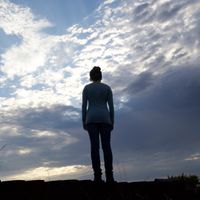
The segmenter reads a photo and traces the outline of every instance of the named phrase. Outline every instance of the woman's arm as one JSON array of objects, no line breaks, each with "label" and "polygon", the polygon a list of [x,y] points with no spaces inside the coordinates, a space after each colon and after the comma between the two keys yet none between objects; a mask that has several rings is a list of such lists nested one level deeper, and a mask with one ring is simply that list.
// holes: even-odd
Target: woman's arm
[{"label": "woman's arm", "polygon": [[87,102],[87,97],[86,88],[84,88],[82,94],[82,121],[83,127],[86,131],[87,130],[86,125],[86,116]]},{"label": "woman's arm", "polygon": [[113,98],[113,94],[111,88],[109,88],[108,97],[108,104],[110,113],[110,117],[112,125],[114,126],[114,113]]}]

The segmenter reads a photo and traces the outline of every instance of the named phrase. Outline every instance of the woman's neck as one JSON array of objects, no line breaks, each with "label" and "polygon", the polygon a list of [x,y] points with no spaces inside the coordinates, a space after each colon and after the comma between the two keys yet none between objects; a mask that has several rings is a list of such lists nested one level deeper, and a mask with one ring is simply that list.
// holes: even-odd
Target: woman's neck
[{"label": "woman's neck", "polygon": [[93,81],[93,83],[100,83],[102,81],[100,80],[96,81]]}]

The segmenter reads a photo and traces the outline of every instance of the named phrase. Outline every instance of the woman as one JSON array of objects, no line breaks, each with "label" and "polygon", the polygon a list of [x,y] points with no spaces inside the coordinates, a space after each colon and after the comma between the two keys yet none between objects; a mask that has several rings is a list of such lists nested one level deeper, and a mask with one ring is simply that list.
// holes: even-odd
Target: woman
[{"label": "woman", "polygon": [[91,152],[92,166],[94,173],[94,181],[102,181],[101,177],[102,173],[100,164],[99,143],[99,137],[100,135],[103,152],[105,169],[106,182],[114,182],[113,173],[113,161],[112,152],[110,144],[111,132],[113,130],[114,122],[114,114],[113,97],[111,88],[107,84],[101,83],[102,77],[101,68],[95,66],[90,72],[90,79],[92,82],[84,87],[82,95],[82,116],[83,128],[88,131],[91,147]]}]

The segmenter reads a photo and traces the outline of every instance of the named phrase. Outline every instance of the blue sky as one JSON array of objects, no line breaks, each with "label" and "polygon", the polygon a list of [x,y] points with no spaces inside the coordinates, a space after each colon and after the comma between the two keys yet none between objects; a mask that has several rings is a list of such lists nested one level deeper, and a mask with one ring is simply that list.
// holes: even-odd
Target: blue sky
[{"label": "blue sky", "polygon": [[60,34],[65,32],[66,28],[71,26],[77,23],[82,23],[83,19],[88,16],[92,14],[95,9],[99,6],[101,1],[99,0],[92,1],[84,0],[56,0],[58,1],[53,0],[43,1],[37,0],[33,1],[21,0],[15,0],[11,1],[11,2],[22,5],[28,7],[30,7],[33,13],[39,17],[44,18],[51,22],[54,26],[49,30],[48,31],[53,34]]},{"label": "blue sky", "polygon": [[87,133],[82,129],[81,118],[81,95],[84,85],[89,83],[89,71],[95,65],[101,66],[103,73],[103,81],[111,86],[113,90],[115,107],[115,128],[112,134],[115,176],[118,181],[150,180],[183,173],[200,175],[200,127],[199,123],[200,115],[200,60],[199,56],[200,52],[200,3],[196,0],[183,0],[179,1],[167,0],[115,0],[99,1],[73,0],[68,1],[60,0],[33,1],[29,0],[0,0],[0,150],[0,164],[1,180],[22,179],[30,180],[35,179],[53,180],[58,179],[92,179],[89,140]]}]

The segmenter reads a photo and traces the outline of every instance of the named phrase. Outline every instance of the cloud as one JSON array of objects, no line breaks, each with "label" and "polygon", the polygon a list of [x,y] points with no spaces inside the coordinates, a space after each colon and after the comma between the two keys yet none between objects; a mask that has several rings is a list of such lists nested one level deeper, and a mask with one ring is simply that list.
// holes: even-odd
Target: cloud
[{"label": "cloud", "polygon": [[148,72],[144,72],[140,74],[141,75],[136,76],[134,82],[133,82],[128,86],[127,90],[128,92],[126,93],[134,94],[132,93],[136,94],[143,91],[144,90],[151,86],[154,82],[154,78],[152,74]]},{"label": "cloud", "polygon": [[157,9],[156,18],[160,21],[172,20],[170,19],[174,17],[175,17],[180,13],[177,13],[185,8],[188,4],[191,5],[194,3],[195,3],[195,1],[191,1],[191,2],[188,1],[174,2],[167,1],[161,4],[160,5],[158,11]]},{"label": "cloud", "polygon": [[189,161],[199,160],[200,158],[200,154],[198,153],[196,153],[189,156],[189,157],[184,160]]},{"label": "cloud", "polygon": [[21,75],[35,71],[38,67],[42,66],[45,62],[46,56],[46,52],[48,52],[51,47],[51,44],[47,43],[48,40],[40,31],[46,27],[52,26],[48,21],[43,19],[39,19],[33,15],[30,9],[15,4],[8,1],[1,1],[0,19],[1,27],[7,35],[14,35],[18,36],[21,40],[21,44],[14,45],[6,51],[1,55],[1,71],[7,74],[11,78],[16,75]]},{"label": "cloud", "polygon": [[[120,109],[116,112],[116,126],[113,135],[113,141],[116,157],[122,165],[132,165],[133,167],[129,173],[134,179],[138,179],[140,172],[143,177],[148,176],[152,179],[159,173],[165,175],[180,173],[184,171],[187,173],[198,173],[198,165],[199,139],[198,133],[200,129],[198,120],[200,115],[200,100],[199,66],[189,66],[166,71],[164,74],[155,76],[150,75],[146,76],[149,87],[146,86],[145,81],[143,81],[144,85],[139,83],[140,78],[129,85],[125,91],[131,97],[124,103],[124,107]],[[148,165],[148,169],[144,167],[141,172],[141,166]],[[191,164],[191,168],[186,167]],[[149,83],[148,81],[150,76],[151,78]],[[158,170],[157,173],[154,169]]]},{"label": "cloud", "polygon": [[5,0],[1,0],[1,10],[0,15],[1,27],[5,32],[7,34],[11,34],[20,35],[24,37],[25,36],[29,37],[34,32],[36,32],[46,27],[47,27],[51,26],[51,22],[50,24],[47,20],[37,18],[37,17],[33,15],[30,8],[24,7],[21,6],[10,2],[10,1]]},{"label": "cloud", "polygon": [[[21,124],[25,127],[27,127],[35,129],[35,128],[39,129],[40,127],[44,130],[50,128],[50,129],[63,130],[72,126],[76,127],[78,122],[80,119],[80,109],[75,108],[71,106],[57,105],[55,105],[47,109],[46,107],[37,109],[31,109],[18,111],[16,121]],[[46,125],[49,124],[48,126]]]},{"label": "cloud", "polygon": [[[113,146],[115,154],[116,170],[119,176],[129,180],[133,179],[138,180],[142,177],[147,180],[152,179],[159,175],[164,176],[171,174],[177,174],[182,172],[199,174],[198,167],[199,163],[197,158],[196,160],[190,155],[197,155],[199,151],[199,137],[198,133],[200,129],[198,121],[200,114],[200,96],[199,67],[197,63],[193,65],[169,66],[168,70],[164,71],[164,73],[156,74],[151,69],[138,75],[132,76],[132,83],[129,74],[125,76],[123,72],[121,75],[121,85],[124,79],[129,82],[128,86],[119,90],[115,97],[122,105],[116,112],[116,118],[115,129],[113,133]],[[120,78],[116,77],[119,82]],[[145,164],[148,168],[143,167]]]},{"label": "cloud", "polygon": [[[142,94],[141,97],[147,100],[142,106],[148,105],[152,109],[157,109],[170,110],[168,111],[174,110],[191,108],[192,109],[199,106],[199,82],[198,78],[199,74],[199,65],[196,66],[187,66],[175,67],[175,69],[169,70],[164,73],[164,74],[153,77],[153,80],[149,81],[148,86],[154,85],[146,94]],[[147,76],[146,80],[141,83],[145,84],[149,77]],[[138,95],[137,98],[140,96]],[[137,87],[137,81],[136,84]],[[134,89],[134,87],[131,88]]]},{"label": "cloud", "polygon": [[[80,177],[85,176],[81,173],[88,173],[88,170],[91,171],[88,148],[88,138],[81,129],[80,116],[80,110],[74,108],[61,105],[54,106],[49,108],[31,109],[24,109],[18,110],[7,116],[1,119],[0,138],[0,143],[6,145],[1,151],[1,164],[0,166],[3,176],[6,180],[14,178],[12,179],[24,178],[27,174],[27,179],[31,179],[43,178],[48,179],[50,175],[51,179],[61,178],[62,174],[64,179],[74,176]],[[63,168],[67,169],[71,167],[77,170],[73,174],[72,171],[68,170],[63,174]],[[44,174],[43,168],[48,169],[50,173]],[[82,167],[78,168],[81,162]],[[7,164],[11,167],[6,168]],[[37,171],[37,176],[35,173]]]}]

